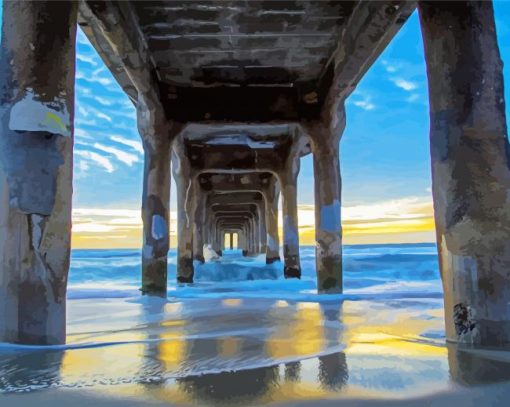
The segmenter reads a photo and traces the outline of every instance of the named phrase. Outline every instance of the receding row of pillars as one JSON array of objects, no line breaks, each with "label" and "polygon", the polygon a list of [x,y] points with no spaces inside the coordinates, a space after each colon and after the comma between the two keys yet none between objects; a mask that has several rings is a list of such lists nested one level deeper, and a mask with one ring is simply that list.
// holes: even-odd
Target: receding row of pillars
[{"label": "receding row of pillars", "polygon": [[[224,231],[235,229],[239,236],[238,246],[242,248],[244,256],[265,253],[267,265],[280,260],[280,247],[278,229],[278,204],[280,192],[280,184],[284,185],[283,211],[284,223],[283,231],[284,241],[284,275],[288,278],[299,278],[301,274],[299,258],[299,240],[297,214],[297,174],[299,167],[295,167],[296,174],[292,179],[292,185],[282,183],[282,179],[275,175],[269,177],[266,184],[257,191],[249,190],[260,195],[260,199],[256,201],[243,202],[236,198],[238,191],[233,191],[225,195],[232,205],[214,206],[210,200],[217,191],[207,192],[200,186],[199,175],[192,170],[188,159],[185,154],[181,139],[175,141],[173,152],[173,174],[176,181],[178,210],[177,215],[178,242],[177,247],[177,280],[181,283],[193,283],[194,269],[193,260],[204,262],[203,246],[209,247],[221,256],[224,245]],[[152,268],[144,266],[142,271],[143,281],[142,292],[153,294],[166,295],[166,282],[162,281],[157,285],[152,275]],[[151,247],[155,216],[148,212],[144,226],[144,256],[154,253]],[[164,236],[165,244],[168,248],[168,236]],[[150,265],[153,260],[149,258],[145,264]],[[150,171],[144,175],[150,179]],[[165,218],[169,217],[167,208]]]},{"label": "receding row of pillars", "polygon": [[[446,331],[448,340],[483,345],[504,345],[510,343],[510,150],[507,136],[502,67],[496,36],[492,3],[487,1],[432,2],[420,0],[418,7],[426,58],[430,106],[430,136],[433,198],[440,268],[444,291]],[[24,2],[4,2],[3,13],[0,77],[0,341],[48,344],[65,343],[65,313],[67,280],[70,256],[75,55],[77,2],[28,1]],[[183,126],[167,122],[148,84],[134,81],[138,94],[138,123],[145,150],[145,169],[142,210],[144,226],[143,266],[143,286],[146,291],[157,291],[166,284],[168,240],[171,146]],[[318,120],[300,122],[310,138],[314,161],[315,187],[316,261],[319,291],[340,291],[342,287],[341,179],[339,165],[339,142],[345,123],[344,100],[339,101]],[[193,229],[202,227],[189,219],[196,201],[188,198],[193,179],[190,166],[182,165],[174,169],[178,197],[179,281],[191,281],[193,270]],[[284,223],[297,231],[297,222],[294,185],[285,178],[282,187]],[[267,258],[278,258],[276,223],[267,220],[276,216],[275,198],[266,197]],[[289,264],[299,267],[297,234],[285,237],[284,252]],[[284,177],[291,177],[296,173],[289,171]],[[178,144],[173,153],[181,154]]]}]

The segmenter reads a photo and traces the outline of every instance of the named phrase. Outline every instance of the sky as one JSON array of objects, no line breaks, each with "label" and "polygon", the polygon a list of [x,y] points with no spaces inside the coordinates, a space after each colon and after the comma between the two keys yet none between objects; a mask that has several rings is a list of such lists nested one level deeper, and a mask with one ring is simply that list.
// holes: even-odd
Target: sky
[{"label": "sky", "polygon": [[[429,115],[426,71],[418,16],[415,12],[362,79],[347,101],[347,125],[341,140],[342,204],[342,220],[345,244],[419,242],[434,242],[434,233],[428,136],[429,130]],[[116,248],[141,247],[141,220],[140,215],[143,166],[143,148],[137,131],[135,108],[121,89],[83,33],[78,29],[77,43],[73,218],[73,248]],[[313,187],[312,156],[303,157],[298,182],[299,222],[301,244],[314,244]],[[510,2],[497,0],[494,4],[499,46],[504,64],[504,77],[508,81],[510,77]],[[172,181],[171,202],[171,247],[176,246],[176,188]],[[506,100],[510,101],[510,85],[505,88]]]}]

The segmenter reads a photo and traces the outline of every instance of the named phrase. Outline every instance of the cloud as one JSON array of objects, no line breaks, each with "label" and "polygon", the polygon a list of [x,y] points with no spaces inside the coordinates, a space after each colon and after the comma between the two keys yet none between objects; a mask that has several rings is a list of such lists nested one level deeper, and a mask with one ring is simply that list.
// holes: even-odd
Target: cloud
[{"label": "cloud", "polygon": [[[88,104],[83,104],[85,105],[82,105],[79,111],[80,114],[86,117],[90,115],[94,116],[96,118],[105,120],[110,123],[112,122],[112,118],[105,113],[92,107]],[[94,118],[88,121],[86,121],[82,119],[82,123],[86,125],[94,126],[95,124]]]},{"label": "cloud", "polygon": [[100,104],[104,106],[111,106],[113,104],[112,101],[109,100],[105,98],[98,96],[94,96],[94,100]]},{"label": "cloud", "polygon": [[97,123],[94,119],[86,120],[80,117],[76,117],[74,122],[75,126],[96,126],[97,124]]},{"label": "cloud", "polygon": [[97,66],[98,63],[95,57],[93,56],[81,53],[77,53],[76,56],[77,60],[87,63],[93,66]]},{"label": "cloud", "polygon": [[87,139],[91,139],[92,137],[84,130],[80,128],[76,128],[74,132],[75,137],[80,138]]},{"label": "cloud", "polygon": [[112,164],[108,158],[94,152],[85,150],[75,150],[74,153],[76,155],[94,162],[98,164],[99,166],[104,168],[108,173],[112,173],[114,170],[114,168]]},{"label": "cloud", "polygon": [[89,113],[87,109],[84,108],[82,104],[78,104],[77,107],[78,113],[83,116],[86,117],[88,117]]},{"label": "cloud", "polygon": [[80,27],[77,31],[77,43],[81,45],[85,45],[89,47],[92,47],[89,40],[88,39],[81,29]]},{"label": "cloud", "polygon": [[416,101],[419,100],[420,97],[419,94],[414,93],[410,95],[406,100],[406,101],[411,103]]},{"label": "cloud", "polygon": [[352,103],[353,104],[358,107],[365,110],[371,110],[375,108],[376,106],[371,102],[371,98],[367,96],[366,95],[363,99],[357,100],[353,100]]},{"label": "cloud", "polygon": [[82,71],[77,71],[75,76],[76,80],[83,80],[90,83],[98,83],[101,85],[105,86],[113,84],[113,82],[110,78],[97,76],[89,75],[86,76]]},{"label": "cloud", "polygon": [[113,147],[106,146],[99,143],[96,143],[92,146],[97,149],[113,155],[120,161],[124,163],[129,166],[131,166],[135,163],[139,161],[138,156],[118,149]]},{"label": "cloud", "polygon": [[383,60],[382,63],[388,73],[395,73],[399,69],[400,65],[399,63],[392,62],[386,61],[388,60]]},{"label": "cloud", "polygon": [[143,145],[140,141],[132,140],[124,138],[123,137],[114,135],[110,139],[115,142],[126,145],[132,148],[138,152],[142,154],[144,153]]},{"label": "cloud", "polygon": [[399,77],[390,78],[390,80],[398,87],[406,91],[410,91],[414,90],[418,88],[418,86],[415,82],[409,81]]},{"label": "cloud", "polygon": [[86,160],[79,160],[77,166],[80,171],[86,172],[90,167]]},{"label": "cloud", "polygon": [[[402,242],[410,239],[414,241],[434,241],[434,227],[432,205],[430,195],[421,197],[405,197],[398,199],[343,206],[342,211],[342,221],[346,243]],[[111,208],[74,208],[73,213],[73,247],[141,247],[142,222],[139,209]],[[314,244],[314,205],[299,205],[298,210],[300,242],[304,245]],[[171,240],[175,243],[177,214],[173,210],[170,215],[170,230]],[[281,211],[279,211],[280,227],[283,223]]]}]

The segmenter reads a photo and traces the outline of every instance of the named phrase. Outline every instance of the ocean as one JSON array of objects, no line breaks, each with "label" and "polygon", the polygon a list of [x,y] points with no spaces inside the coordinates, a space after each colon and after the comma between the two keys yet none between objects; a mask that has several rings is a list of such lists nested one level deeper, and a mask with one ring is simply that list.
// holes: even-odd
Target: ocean
[{"label": "ocean", "polygon": [[222,260],[211,260],[195,267],[195,284],[178,286],[175,281],[176,263],[175,249],[169,252],[168,299],[149,298],[140,296],[140,250],[73,250],[68,287],[67,345],[40,348],[0,343],[0,392],[30,392],[48,389],[75,389],[184,404],[245,405],[330,397],[398,398],[428,394],[483,383],[487,377],[462,368],[473,363],[484,363],[503,377],[510,368],[498,358],[481,358],[472,352],[452,348],[445,342],[442,291],[435,244],[403,244],[399,245],[361,245],[344,247],[344,294],[318,295],[316,289],[313,247],[301,247],[302,279],[284,280],[282,264],[265,265],[264,256],[242,257],[239,251],[225,251]]}]

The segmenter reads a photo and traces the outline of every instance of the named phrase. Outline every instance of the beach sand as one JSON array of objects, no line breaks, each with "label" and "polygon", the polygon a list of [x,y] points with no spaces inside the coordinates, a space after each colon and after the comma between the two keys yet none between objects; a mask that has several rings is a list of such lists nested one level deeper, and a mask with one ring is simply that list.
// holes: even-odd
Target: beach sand
[{"label": "beach sand", "polygon": [[193,287],[170,287],[168,300],[142,297],[123,283],[112,264],[117,264],[122,272],[131,267],[138,274],[138,261],[112,256],[111,264],[104,268],[104,275],[116,275],[115,291],[108,291],[108,280],[100,280],[102,258],[92,265],[75,258],[75,276],[92,276],[103,288],[79,280],[79,285],[72,281],[68,303],[67,346],[29,347],[0,343],[0,406],[84,406],[195,405],[240,406],[275,404],[294,405],[430,405],[487,406],[508,405],[510,393],[510,352],[466,349],[446,344],[444,336],[443,306],[437,274],[434,256],[428,261],[423,252],[429,248],[393,248],[359,250],[346,261],[347,295],[320,296],[316,294],[311,259],[302,280],[266,279],[275,270],[264,269],[260,280],[246,281],[246,273],[254,273],[248,263],[257,260],[243,259],[241,264],[212,264],[211,275],[205,269]]}]

